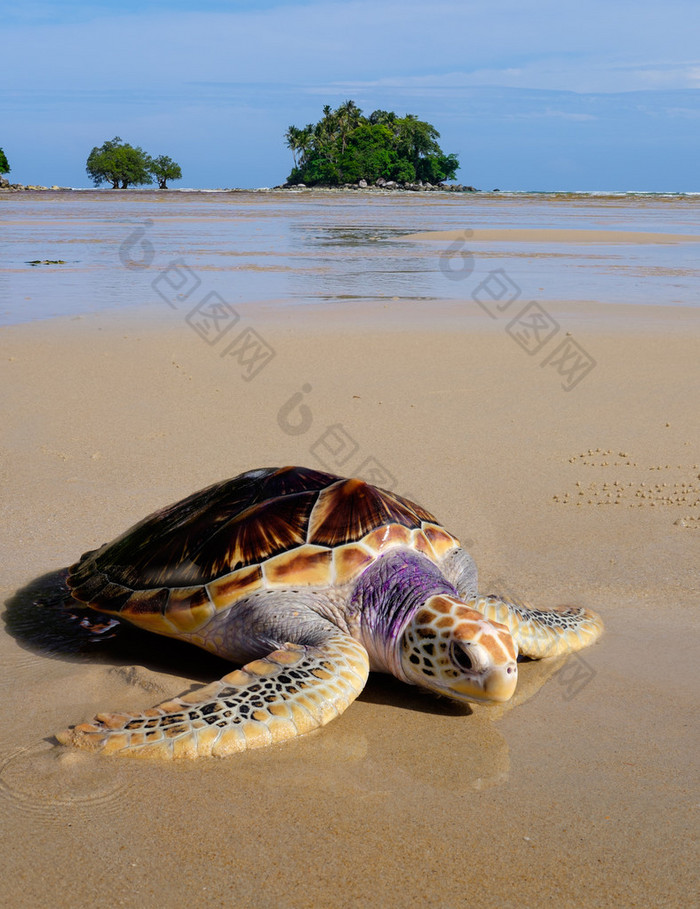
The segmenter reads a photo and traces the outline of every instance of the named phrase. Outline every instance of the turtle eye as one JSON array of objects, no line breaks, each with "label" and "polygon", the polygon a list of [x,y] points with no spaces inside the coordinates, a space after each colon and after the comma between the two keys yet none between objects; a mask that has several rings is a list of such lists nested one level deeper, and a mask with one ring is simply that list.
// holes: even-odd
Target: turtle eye
[{"label": "turtle eye", "polygon": [[458,667],[464,671],[471,671],[473,668],[473,663],[468,653],[458,644],[453,644],[452,651],[452,660]]}]

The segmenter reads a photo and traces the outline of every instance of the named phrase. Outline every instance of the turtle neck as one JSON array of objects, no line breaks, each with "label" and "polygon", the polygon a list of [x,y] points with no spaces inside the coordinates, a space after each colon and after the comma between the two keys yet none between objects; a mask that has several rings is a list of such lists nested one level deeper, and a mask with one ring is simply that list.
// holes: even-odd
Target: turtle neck
[{"label": "turtle neck", "polygon": [[401,548],[390,551],[376,560],[359,578],[350,600],[350,611],[359,617],[362,640],[370,655],[370,665],[373,670],[388,672],[404,681],[408,681],[402,670],[400,655],[400,639],[407,624],[418,609],[431,595],[442,594],[458,597],[457,591],[445,578],[437,566],[422,554]]}]

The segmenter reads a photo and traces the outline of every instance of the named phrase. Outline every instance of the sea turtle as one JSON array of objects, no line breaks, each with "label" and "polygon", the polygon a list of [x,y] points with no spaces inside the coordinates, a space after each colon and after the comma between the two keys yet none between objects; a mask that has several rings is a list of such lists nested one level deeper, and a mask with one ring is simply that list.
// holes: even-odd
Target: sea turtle
[{"label": "sea turtle", "polygon": [[56,736],[61,743],[112,754],[169,758],[223,755],[290,739],[325,724],[343,712],[364,688],[369,669],[391,673],[401,680],[460,701],[504,702],[517,687],[517,656],[542,657],[575,651],[595,641],[603,627],[598,615],[582,608],[539,611],[478,593],[475,561],[428,511],[402,497],[362,481],[302,467],[255,469],[211,486],[149,516],[114,541],[86,554],[69,570],[68,584],[76,601],[155,633],[185,640],[242,666],[211,684],[138,713],[99,714],[92,723],[78,725]]}]

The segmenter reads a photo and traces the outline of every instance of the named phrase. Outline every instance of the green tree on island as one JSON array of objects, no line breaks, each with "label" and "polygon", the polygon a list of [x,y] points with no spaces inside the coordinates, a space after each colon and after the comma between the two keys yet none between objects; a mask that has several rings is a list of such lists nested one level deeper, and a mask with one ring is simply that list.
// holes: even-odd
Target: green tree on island
[{"label": "green tree on island", "polygon": [[133,186],[152,184],[155,176],[160,189],[167,189],[167,180],[181,180],[182,174],[180,166],[169,157],[162,154],[153,160],[141,147],[134,147],[122,141],[120,137],[115,138],[104,142],[102,146],[93,148],[88,157],[86,164],[86,170],[96,186],[106,183],[111,183],[112,187],[124,189]]},{"label": "green tree on island", "polygon": [[361,181],[374,182],[380,178],[391,181],[412,183],[418,181],[437,183],[454,178],[460,163],[456,155],[443,153],[437,141],[440,135],[435,127],[411,114],[399,117],[393,112],[378,110],[366,118],[353,101],[347,101],[334,111],[327,104],[323,109],[323,117],[315,124],[309,124],[301,129],[290,125],[284,137],[294,157],[294,167],[286,182],[293,183],[336,185]]},{"label": "green tree on island", "polygon": [[119,136],[107,141],[100,147],[94,147],[88,157],[86,164],[86,171],[97,187],[105,182],[111,183],[114,189],[120,188],[125,189],[130,185],[139,185],[150,184],[154,181],[150,172],[151,158],[139,147],[135,148],[128,144],[123,142]]},{"label": "green tree on island", "polygon": [[167,189],[167,180],[178,180],[182,178],[182,174],[180,166],[169,157],[164,155],[161,155],[151,160],[149,171],[156,179],[160,189]]},{"label": "green tree on island", "polygon": [[9,173],[11,169],[6,156],[3,149],[0,147],[0,174],[4,174]]}]

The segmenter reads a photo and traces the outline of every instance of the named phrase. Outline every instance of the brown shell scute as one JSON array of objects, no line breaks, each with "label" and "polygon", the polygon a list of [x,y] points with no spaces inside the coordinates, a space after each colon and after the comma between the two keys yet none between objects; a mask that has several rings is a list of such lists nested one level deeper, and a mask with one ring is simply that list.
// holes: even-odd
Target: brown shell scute
[{"label": "brown shell scute", "polygon": [[[215,605],[211,600],[205,587],[198,587],[194,588],[176,588],[170,591],[170,595],[165,610],[168,619],[179,629],[185,631],[193,631],[205,625],[216,613]],[[124,615],[128,617],[128,607],[122,611]]]},{"label": "brown shell scute", "polygon": [[207,588],[211,597],[217,608],[221,608],[260,587],[262,583],[262,570],[259,565],[254,565],[216,579],[209,584]]},{"label": "brown shell scute", "polygon": [[198,630],[219,612],[261,587],[343,584],[353,581],[380,553],[397,546],[416,548],[434,558],[459,544],[437,524],[432,515],[405,499],[357,479],[348,479],[306,468],[285,467],[255,470],[209,487],[144,519],[109,545],[85,554],[69,573],[68,582],[76,599],[98,610],[120,615],[134,623],[169,636]]},{"label": "brown shell scute", "polygon": [[269,585],[290,586],[301,584],[306,586],[315,585],[323,586],[330,582],[330,570],[333,560],[333,554],[330,549],[309,545],[293,551],[283,553],[266,561],[263,567],[266,581]]},{"label": "brown shell scute", "polygon": [[228,522],[192,557],[200,567],[203,581],[252,564],[260,563],[271,557],[285,552],[305,542],[309,517],[316,502],[317,492],[304,492],[271,499],[248,508],[234,519]]},{"label": "brown shell scute", "polygon": [[348,479],[333,484],[321,492],[313,512],[308,530],[309,542],[321,545],[335,546],[359,540],[375,528],[394,523],[409,527],[418,527],[421,522],[414,510],[389,493],[384,492],[359,479]]},{"label": "brown shell scute", "polygon": [[433,521],[423,525],[423,532],[430,544],[433,551],[438,558],[442,557],[459,543],[450,534]]}]

